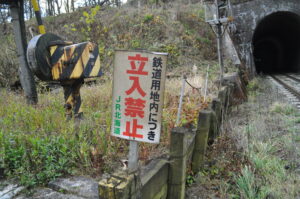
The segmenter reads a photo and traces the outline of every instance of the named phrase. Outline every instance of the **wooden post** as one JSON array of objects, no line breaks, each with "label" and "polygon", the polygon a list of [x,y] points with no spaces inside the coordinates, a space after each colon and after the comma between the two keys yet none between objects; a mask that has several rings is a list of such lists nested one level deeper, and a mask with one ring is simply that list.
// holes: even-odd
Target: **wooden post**
[{"label": "wooden post", "polygon": [[183,199],[185,195],[186,170],[187,159],[188,137],[188,130],[182,127],[177,127],[172,130],[171,134],[170,155],[170,162],[169,179],[169,183],[168,198],[171,199]]},{"label": "wooden post", "polygon": [[214,128],[209,131],[212,132],[208,135],[213,139],[215,139],[219,134],[219,129],[221,124],[222,114],[222,103],[218,98],[214,98],[212,101],[212,110],[214,111],[213,118],[211,118],[212,122],[216,124],[210,126],[214,126]]},{"label": "wooden post", "polygon": [[200,169],[203,164],[204,160],[205,152],[206,152],[208,136],[210,127],[211,113],[213,112],[206,110],[201,110],[198,117],[198,124],[196,134],[195,142],[195,146],[192,159],[192,169],[194,173],[200,172],[199,171]]}]

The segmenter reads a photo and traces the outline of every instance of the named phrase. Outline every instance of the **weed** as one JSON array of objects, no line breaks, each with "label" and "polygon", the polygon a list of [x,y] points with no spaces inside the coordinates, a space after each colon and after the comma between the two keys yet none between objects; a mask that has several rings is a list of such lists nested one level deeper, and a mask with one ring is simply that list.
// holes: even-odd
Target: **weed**
[{"label": "weed", "polygon": [[[101,83],[96,86],[82,88],[83,107],[85,116],[77,133],[75,132],[74,123],[65,121],[65,114],[63,106],[64,102],[62,93],[57,94],[44,91],[45,85],[41,84],[39,91],[45,93],[39,93],[39,106],[27,106],[22,96],[14,94],[5,90],[0,90],[0,164],[4,165],[7,177],[15,178],[27,186],[35,186],[41,184],[46,184],[49,180],[65,174],[83,173],[89,175],[99,175],[103,172],[110,171],[117,166],[114,162],[125,157],[128,150],[127,142],[110,136],[111,112],[111,91],[112,87],[111,80],[102,78]],[[113,49],[143,48],[158,51],[169,52],[168,68],[174,68],[180,66],[186,70],[192,64],[198,64],[200,69],[205,68],[210,61],[203,61],[204,54],[215,56],[214,44],[207,41],[213,41],[213,35],[205,22],[199,25],[199,18],[201,14],[198,9],[193,9],[192,13],[188,10],[181,12],[190,14],[183,22],[177,21],[170,21],[170,12],[157,10],[153,11],[149,10],[147,15],[138,15],[137,10],[119,9],[104,9],[100,11],[100,7],[97,6],[88,10],[61,16],[57,18],[52,17],[44,19],[49,31],[53,29],[55,33],[75,42],[90,40],[98,44],[101,57],[102,66],[110,70],[112,65]],[[173,79],[167,82],[161,134],[161,144],[157,147],[146,145],[142,147],[143,157],[146,161],[153,154],[159,154],[168,147],[170,129],[174,127],[178,104],[178,91],[182,81]],[[0,70],[0,84],[7,87],[17,75],[17,58],[15,52],[4,46],[13,46],[13,36],[9,34],[8,38],[0,37],[4,49],[8,49],[0,53],[0,68],[7,67],[4,71]],[[185,99],[182,114],[181,124],[195,124],[198,111],[208,105],[199,94],[187,89],[189,94]],[[186,38],[184,42],[180,39],[175,38]],[[211,85],[214,80],[210,77]],[[65,27],[60,30],[56,27]],[[187,26],[189,31],[184,31]]]},{"label": "weed", "polygon": [[286,115],[290,115],[294,114],[293,115],[297,112],[295,108],[293,106],[286,104],[275,102],[275,104],[274,102],[270,108],[270,111],[276,113],[278,113]]},{"label": "weed", "polygon": [[[86,38],[86,40],[90,40],[91,36],[92,29],[94,29],[94,28],[96,17],[97,12],[100,10],[100,6],[98,5],[92,8],[91,7],[91,12],[89,13],[86,11],[83,12],[83,17],[80,19],[85,22],[86,26],[86,28],[81,28],[81,31]],[[73,29],[77,30],[73,25]]]},{"label": "weed", "polygon": [[236,177],[236,182],[239,189],[240,194],[241,198],[250,199],[263,199],[267,196],[269,191],[264,187],[260,187],[257,182],[257,180],[254,173],[251,169],[250,167],[246,166],[242,169],[240,176]]},{"label": "weed", "polygon": [[192,174],[188,174],[186,178],[186,184],[187,186],[191,186],[194,182],[195,184],[195,178]]},{"label": "weed", "polygon": [[255,97],[259,95],[260,93],[264,88],[262,81],[263,80],[259,77],[253,79],[248,83],[247,87],[248,95],[252,97]]},{"label": "weed", "polygon": [[146,14],[145,16],[144,14],[143,23],[148,23],[152,21],[153,21],[154,17],[154,15],[152,14]]},{"label": "weed", "polygon": [[133,49],[140,48],[141,44],[142,43],[138,40],[133,39],[131,42],[131,45]]},{"label": "weed", "polygon": [[15,83],[18,79],[18,68],[17,64],[18,64],[16,53],[14,40],[13,39],[13,35],[6,35],[2,34],[1,33],[0,38],[1,48],[3,45],[3,47],[0,52],[0,87],[6,87],[11,85]]},{"label": "weed", "polygon": [[[84,86],[81,90],[85,118],[81,123],[80,128],[75,130],[73,122],[65,120],[65,114],[63,106],[63,97],[62,93],[53,94],[47,91],[39,94],[40,105],[34,106],[26,106],[25,100],[20,96],[1,89],[0,108],[0,168],[3,164],[7,177],[16,178],[24,185],[29,187],[44,184],[57,177],[68,174],[76,174],[81,173],[93,175],[108,171],[112,171],[115,166],[117,161],[125,157],[128,150],[127,142],[110,136],[111,116],[111,97],[112,84],[111,80],[106,80],[105,83],[88,87]],[[177,112],[178,101],[176,97],[177,92],[166,92],[166,104],[163,114],[163,130],[161,134],[161,144],[159,148],[148,145],[141,145],[141,158],[146,161],[153,154],[158,150],[163,151],[168,145],[170,128],[174,127],[174,123]],[[195,124],[195,119],[198,111],[202,108],[207,106],[198,94],[192,94],[184,104],[184,108],[182,114],[182,122],[192,123]],[[170,91],[174,85],[180,85],[180,80],[167,81],[166,88]],[[191,92],[188,88],[186,92]]]}]

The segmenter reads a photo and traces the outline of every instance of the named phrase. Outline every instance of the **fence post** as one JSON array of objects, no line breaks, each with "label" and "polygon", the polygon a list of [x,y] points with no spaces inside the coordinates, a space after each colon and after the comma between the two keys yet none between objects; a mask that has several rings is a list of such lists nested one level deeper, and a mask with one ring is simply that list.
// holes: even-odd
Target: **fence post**
[{"label": "fence post", "polygon": [[177,127],[173,129],[172,130],[171,134],[170,155],[170,162],[169,179],[169,183],[168,198],[171,199],[183,199],[185,195],[185,191],[186,171],[187,158],[188,138],[188,129],[181,127]]},{"label": "fence post", "polygon": [[208,139],[210,143],[219,135],[219,130],[221,122],[222,117],[222,107],[221,102],[218,98],[214,98],[212,101],[211,106],[212,112],[213,110],[211,117],[210,124],[209,137]]},{"label": "fence post", "polygon": [[221,88],[218,94],[218,99],[220,99],[221,103],[222,111],[223,109],[226,105],[226,98],[228,90],[228,87],[225,87],[225,86]]},{"label": "fence post", "polygon": [[198,125],[196,133],[195,143],[195,147],[193,152],[192,163],[192,171],[195,173],[199,172],[201,166],[203,165],[205,153],[206,152],[208,137],[210,126],[211,114],[212,112],[208,110],[203,110],[199,112],[198,121]]},{"label": "fence post", "polygon": [[134,174],[128,174],[127,172],[123,171],[117,171],[117,172],[105,179],[102,179],[99,183],[99,197],[104,199],[108,198],[119,199],[140,199],[139,192],[138,194],[140,183],[138,178],[139,177]]}]

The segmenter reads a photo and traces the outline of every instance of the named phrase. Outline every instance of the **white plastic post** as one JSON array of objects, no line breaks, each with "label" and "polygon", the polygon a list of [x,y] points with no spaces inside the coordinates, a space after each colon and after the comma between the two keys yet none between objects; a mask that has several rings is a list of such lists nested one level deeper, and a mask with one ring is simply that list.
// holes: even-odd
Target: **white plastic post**
[{"label": "white plastic post", "polygon": [[176,125],[177,126],[179,125],[181,114],[182,104],[184,95],[185,87],[186,80],[186,76],[184,74],[182,81],[181,95],[180,96],[179,105],[177,114]]},{"label": "white plastic post", "polygon": [[208,83],[209,69],[209,65],[207,66],[206,75],[205,85],[204,92],[204,102],[206,102],[207,91]]}]

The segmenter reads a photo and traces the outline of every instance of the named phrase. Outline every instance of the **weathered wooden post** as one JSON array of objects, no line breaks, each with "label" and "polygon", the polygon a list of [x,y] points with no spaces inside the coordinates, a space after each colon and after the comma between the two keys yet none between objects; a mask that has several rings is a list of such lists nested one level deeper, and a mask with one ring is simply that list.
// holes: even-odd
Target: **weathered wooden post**
[{"label": "weathered wooden post", "polygon": [[210,126],[208,138],[208,142],[210,143],[218,136],[221,119],[221,102],[218,98],[214,98],[212,101],[211,106],[212,111],[211,115]]},{"label": "weathered wooden post", "polygon": [[208,137],[210,126],[211,114],[212,112],[208,110],[201,110],[198,117],[198,124],[196,132],[195,143],[195,145],[192,160],[192,169],[194,173],[195,173],[199,172],[200,168],[202,165],[204,161],[204,158],[207,146]]},{"label": "weathered wooden post", "polygon": [[170,162],[169,179],[169,183],[168,198],[171,199],[183,199],[185,195],[186,170],[188,146],[188,130],[185,128],[181,127],[177,127],[172,130],[171,134],[170,155]]}]

